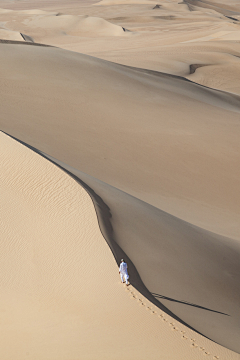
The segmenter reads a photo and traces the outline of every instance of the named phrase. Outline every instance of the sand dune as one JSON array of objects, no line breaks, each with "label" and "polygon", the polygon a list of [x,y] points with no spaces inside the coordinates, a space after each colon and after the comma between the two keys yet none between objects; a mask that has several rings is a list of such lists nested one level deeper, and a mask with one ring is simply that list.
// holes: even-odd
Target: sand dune
[{"label": "sand dune", "polygon": [[[218,358],[239,359],[238,355],[206,339],[177,322],[153,305],[138,292],[130,287],[127,292],[119,282],[116,263],[99,229],[95,210],[90,198],[79,184],[62,171],[30,150],[1,133],[1,173],[2,207],[1,218],[3,222],[1,249],[2,258],[1,289],[4,296],[0,298],[1,308],[5,308],[3,334],[4,344],[1,348],[1,356],[7,359],[13,358],[24,359],[27,353],[30,358],[39,359],[53,358],[66,359],[72,358],[99,359],[144,358],[156,359],[161,348],[161,356],[183,359],[187,357],[201,359],[203,354]],[[9,338],[14,345],[10,347]]]},{"label": "sand dune", "polygon": [[172,321],[171,317],[162,312],[131,287],[125,293],[123,285],[119,284],[117,269],[114,259],[99,229],[94,207],[89,197],[79,184],[52,164],[1,133],[1,173],[2,207],[1,218],[3,222],[1,247],[2,261],[1,276],[3,280],[1,284],[1,308],[5,309],[3,319],[2,337],[4,344],[1,348],[1,356],[6,359],[15,358],[21,359],[26,358],[26,353],[30,358],[39,359],[53,358],[64,359],[74,358],[95,359],[120,359],[123,355],[127,360],[134,357],[156,359],[161,347],[161,356],[166,356],[170,359],[177,355],[180,360],[190,356],[200,360],[205,353],[219,358],[238,359],[237,355],[202,337],[182,325]]},{"label": "sand dune", "polygon": [[[0,299],[2,344],[0,353],[3,360],[22,359],[42,360],[117,359],[200,359],[204,356],[216,360],[240,360],[239,333],[240,194],[239,189],[240,48],[239,43],[240,6],[237,0],[166,0],[155,1],[135,0],[80,0],[22,0],[16,1],[0,0],[0,54],[1,70],[0,85],[1,107],[0,131],[1,259]],[[128,261],[131,283],[128,289],[120,284],[117,265],[122,257]]]},{"label": "sand dune", "polygon": [[122,36],[126,34],[123,28],[120,26],[112,24],[103,19],[95,17],[86,17],[80,21],[75,28],[71,29],[68,33],[75,36],[90,34],[94,35],[107,36]]},{"label": "sand dune", "polygon": [[[184,0],[184,2],[190,5],[193,5],[197,7],[200,7],[208,9],[212,9],[225,15],[240,15],[240,10],[239,5],[236,1],[224,2],[218,1],[207,0],[209,1],[203,0]],[[235,6],[238,5],[237,7]]]},{"label": "sand dune", "polygon": [[126,5],[139,4],[137,5],[146,4],[156,4],[156,2],[155,1],[147,0],[102,0],[93,5],[100,6],[107,6],[122,5]]},{"label": "sand dune", "polygon": [[11,31],[3,29],[0,28],[0,39],[7,40],[13,40],[22,41],[24,40],[22,35],[20,35],[22,34],[16,31]]},{"label": "sand dune", "polygon": [[103,19],[95,17],[91,17],[85,16],[81,17],[70,15],[62,15],[58,16],[54,15],[47,15],[46,17],[41,16],[37,18],[24,20],[24,24],[31,29],[32,28],[52,29],[52,30],[64,32],[69,35],[80,36],[84,34],[93,34],[109,36],[115,36],[124,35],[124,31],[120,26],[112,24]]},{"label": "sand dune", "polygon": [[33,42],[33,40],[31,37],[19,32],[0,28],[0,42],[1,40],[14,41],[20,41],[20,42],[24,41],[29,42]]},{"label": "sand dune", "polygon": [[93,36],[126,36],[126,33],[122,27],[98,17],[85,16],[67,15],[39,10],[20,10],[22,11],[0,12],[0,16],[9,29],[19,29],[34,38],[38,41],[48,43],[50,39],[58,37],[75,36],[86,36],[84,37]]},{"label": "sand dune", "polygon": [[[120,66],[79,54],[53,48],[1,44],[1,61],[3,72],[1,91],[3,116],[1,120],[1,129],[66,163],[168,212],[194,224],[219,234],[238,239],[239,235],[238,167],[239,157],[239,97],[208,89],[180,78]],[[25,76],[17,81],[19,71]],[[19,113],[18,104],[22,107]]]},{"label": "sand dune", "polygon": [[[153,293],[160,303],[155,304],[168,313],[171,310],[171,316],[177,316],[190,326],[218,343],[239,352],[238,337],[239,339],[238,325],[239,284],[237,275],[239,271],[239,243],[231,239],[224,238],[216,234],[205,231],[170,215],[119,190],[63,163],[43,153],[47,158],[78,177],[92,197],[99,214],[100,226],[114,254],[118,261],[127,254],[131,275],[131,283],[146,297],[154,303]],[[120,253],[118,245],[125,253]],[[134,274],[136,266],[138,274]],[[138,278],[139,274],[143,282]],[[161,304],[166,306],[166,310]]]},{"label": "sand dune", "polygon": [[[238,15],[225,14],[213,8],[192,5],[188,2],[180,3],[176,0],[172,0],[168,2],[162,1],[152,4],[149,0],[145,3],[131,3],[125,4],[113,2],[101,6],[101,2],[95,2],[96,7],[89,3],[79,3],[72,1],[67,4],[60,1],[52,1],[46,4],[46,1],[10,4],[7,5],[14,11],[0,14],[0,21],[4,22],[10,30],[17,31],[29,35],[36,42],[61,47],[65,49],[95,56],[107,60],[130,66],[139,67],[184,76],[203,85],[222,90],[240,94],[240,61],[239,34]],[[194,76],[189,77],[189,66],[200,63],[211,65],[211,70],[200,68]],[[224,6],[237,12],[238,7],[236,2],[232,1]],[[219,3],[220,8],[224,7],[223,1]],[[130,31],[124,33],[123,28]],[[38,4],[40,9],[35,9]],[[0,7],[4,4],[0,2]]]}]

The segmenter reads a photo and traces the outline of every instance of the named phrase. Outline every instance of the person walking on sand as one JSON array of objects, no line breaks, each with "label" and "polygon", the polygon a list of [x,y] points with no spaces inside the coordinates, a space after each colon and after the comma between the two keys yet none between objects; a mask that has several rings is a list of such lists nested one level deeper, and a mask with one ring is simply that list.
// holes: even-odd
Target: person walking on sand
[{"label": "person walking on sand", "polygon": [[129,284],[128,281],[129,277],[127,269],[127,265],[122,258],[121,263],[119,269],[119,273],[121,278],[121,282],[124,283],[125,281],[127,286]]}]

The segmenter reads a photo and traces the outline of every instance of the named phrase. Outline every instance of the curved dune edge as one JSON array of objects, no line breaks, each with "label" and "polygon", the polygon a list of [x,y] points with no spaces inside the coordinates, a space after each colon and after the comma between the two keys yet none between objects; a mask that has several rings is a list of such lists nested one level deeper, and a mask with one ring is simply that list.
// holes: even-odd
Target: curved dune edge
[{"label": "curved dune edge", "polygon": [[[175,320],[226,348],[239,353],[238,332],[238,302],[232,301],[230,307],[228,303],[236,297],[238,289],[238,282],[232,282],[226,279],[225,273],[232,274],[238,273],[238,250],[234,245],[231,240],[194,226],[153,207],[137,199],[74,168],[7,134],[14,139],[44,157],[65,172],[84,188],[90,196],[95,207],[100,229],[118,264],[121,258],[127,260],[131,275],[131,284],[140,294]],[[166,242],[170,244],[173,240],[174,246],[174,251],[166,250]],[[196,239],[192,248],[188,243],[189,239]],[[206,255],[212,252],[214,246],[215,259]],[[230,264],[221,260],[229,256],[230,249]],[[198,266],[199,262],[205,262],[206,273],[202,266]],[[214,282],[206,282],[206,277],[214,278]],[[157,264],[152,255],[153,250],[157,257]],[[223,285],[216,287],[219,282],[220,277]],[[176,266],[177,274],[171,272]],[[194,262],[194,268],[191,268],[191,262]],[[217,270],[214,264],[221,266]],[[159,294],[168,294],[170,298]],[[182,259],[181,252],[186,253]],[[166,260],[169,265],[165,267]],[[202,246],[205,252],[201,252]],[[164,233],[165,242],[162,237]],[[166,229],[166,224],[170,231]]]},{"label": "curved dune edge", "polygon": [[[157,308],[131,287],[124,291],[119,282],[116,264],[99,228],[93,203],[85,190],[60,169],[4,134],[0,132],[1,163],[2,185],[3,195],[1,220],[3,220],[1,250],[2,257],[1,308],[5,309],[2,323],[3,345],[1,352],[4,358],[14,357],[18,359],[24,359],[27,353],[35,359],[70,359],[76,359],[80,357],[86,359],[119,359],[123,356],[127,359],[155,359],[159,356],[182,359],[190,358],[199,359],[204,355],[214,359],[239,359],[239,355],[214,343],[182,325]],[[135,301],[128,301],[128,296]]]},{"label": "curved dune edge", "polygon": [[8,30],[0,28],[0,39],[4,40],[19,41],[23,41],[24,39],[20,32],[16,31]]},{"label": "curved dune edge", "polygon": [[[36,35],[38,42],[44,43],[48,43],[48,39],[53,37],[54,38],[59,37],[64,39],[66,36],[83,37],[99,37],[126,36],[130,34],[124,30],[122,26],[110,22],[99,16],[77,15],[72,15],[62,14],[58,12],[49,12],[40,10],[18,11],[5,12],[0,10],[1,21],[2,21],[8,24],[9,30],[0,30],[0,38],[12,40],[22,40],[22,31],[33,34],[34,39]],[[29,41],[33,40],[30,36],[24,35],[28,42]],[[18,31],[13,31],[14,29],[18,29]]]}]

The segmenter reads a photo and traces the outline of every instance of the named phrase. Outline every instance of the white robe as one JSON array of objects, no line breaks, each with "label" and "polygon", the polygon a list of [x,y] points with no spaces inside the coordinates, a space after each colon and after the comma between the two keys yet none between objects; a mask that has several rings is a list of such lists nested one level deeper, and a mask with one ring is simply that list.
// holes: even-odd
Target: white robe
[{"label": "white robe", "polygon": [[125,262],[122,262],[120,265],[119,270],[121,278],[121,281],[124,282],[124,279],[128,285],[129,274],[128,276],[127,265]]}]

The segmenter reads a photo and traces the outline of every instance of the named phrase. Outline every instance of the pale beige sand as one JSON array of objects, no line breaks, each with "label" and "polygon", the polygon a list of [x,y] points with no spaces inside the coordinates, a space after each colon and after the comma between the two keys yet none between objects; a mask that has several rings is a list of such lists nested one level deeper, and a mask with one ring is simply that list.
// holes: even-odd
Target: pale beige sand
[{"label": "pale beige sand", "polygon": [[[3,100],[1,128],[9,133],[64,162],[134,195],[157,207],[203,228],[237,239],[239,235],[238,181],[239,177],[239,98],[220,92],[207,89],[183,79],[152,73],[147,73],[109,63],[82,55],[57,49],[22,45],[1,44],[1,64],[5,70],[1,96]],[[149,243],[147,235],[152,226],[151,218],[155,218],[153,243],[150,247],[150,258],[160,233],[156,224],[161,224],[163,239],[178,241],[186,241],[192,250],[184,251],[183,255],[195,254],[183,269],[182,279],[187,285],[179,288],[188,291],[187,301],[229,314],[231,318],[214,314],[209,315],[209,320],[219,324],[219,329],[228,325],[228,332],[214,331],[198,310],[176,309],[176,303],[169,307],[181,318],[199,331],[230,348],[236,349],[238,342],[238,332],[236,326],[238,315],[236,308],[239,298],[237,289],[238,279],[238,262],[234,258],[239,243],[203,231],[193,230],[179,221],[172,220],[166,226],[159,216],[155,217],[154,212],[145,211],[138,222],[143,223],[143,218],[148,219],[143,239],[147,248]],[[167,291],[163,295],[182,300],[184,293],[166,279],[164,289],[162,283],[152,283],[158,273],[165,268],[162,257],[146,279],[141,275],[150,291],[159,293],[162,288]],[[212,254],[212,246],[223,243],[223,249],[216,254],[215,259],[208,258],[208,276],[199,270],[207,266],[202,263],[204,250],[194,250],[195,242],[191,244],[190,239],[196,240],[207,253]],[[178,271],[179,252],[166,252]],[[221,263],[224,246],[230,247],[229,258]],[[135,242],[130,257],[138,270],[140,258],[134,259]],[[186,274],[193,274],[192,265],[198,263],[194,277],[187,280]],[[216,282],[216,277],[220,280],[218,292],[213,286]],[[210,278],[210,274],[214,274],[213,279],[206,284],[206,278]],[[162,241],[156,253],[161,255]],[[194,293],[192,289],[196,279],[198,279]],[[137,217],[137,211],[133,210],[133,219]],[[184,266],[184,256],[179,262]],[[225,297],[227,283],[230,287]],[[136,226],[135,221],[131,220],[131,226]],[[23,77],[18,80],[20,71]],[[142,246],[143,254],[147,250]],[[172,271],[170,278],[175,277]]]},{"label": "pale beige sand", "polygon": [[[239,261],[240,245],[231,239],[222,237],[191,225],[100,181],[53,158],[42,154],[52,161],[76,176],[91,195],[96,207],[101,228],[110,246],[119,262],[121,258],[128,256],[128,263],[131,275],[131,283],[147,298],[169,314],[177,316],[193,328],[220,344],[239,352],[239,315],[238,311],[240,294],[239,280],[238,275],[240,265]],[[166,310],[160,305],[164,304],[167,308]],[[139,278],[138,273],[143,281],[143,284]],[[155,303],[155,299],[162,303]],[[125,252],[121,252],[118,246]],[[168,308],[174,315],[170,314]]]},{"label": "pale beige sand", "polygon": [[83,15],[84,16],[67,15],[39,10],[22,10],[20,11],[12,11],[10,12],[0,11],[0,17],[3,22],[5,27],[12,29],[16,28],[21,29],[25,29],[24,32],[28,34],[39,42],[48,43],[47,39],[60,38],[68,38],[72,36],[77,37],[81,37],[85,36],[90,37],[109,36],[113,37],[118,36],[126,36],[127,34],[121,26],[117,25],[98,17]]},{"label": "pale beige sand", "polygon": [[[7,33],[25,34],[25,40],[61,47],[65,49],[25,45],[17,38],[2,40],[10,43],[0,45],[1,76],[0,81],[1,110],[0,129],[52,156],[83,180],[94,201],[101,229],[118,262],[124,253],[129,262],[134,300],[141,298],[144,302],[143,309],[150,307],[160,315],[161,309],[168,313],[161,322],[155,313],[143,315],[138,306],[126,302],[126,294],[119,283],[116,264],[100,232],[91,200],[79,184],[47,161],[2,134],[0,140],[6,162],[0,164],[8,169],[4,173],[3,204],[4,237],[16,240],[10,249],[3,243],[4,270],[2,298],[5,315],[2,330],[5,347],[1,358],[8,359],[91,359],[118,359],[124,356],[128,359],[200,359],[204,355],[214,359],[240,359],[239,355],[228,350],[239,352],[239,253],[240,225],[239,159],[240,153],[239,132],[240,92],[239,2],[233,1],[188,1],[132,2],[115,1],[99,3],[92,1],[22,1],[12,2],[1,0],[0,27]],[[183,322],[226,348],[221,347],[186,327]],[[77,53],[83,53],[128,66],[123,66]],[[98,262],[106,262],[106,268],[99,273]],[[122,334],[120,325],[127,324],[127,332]]]},{"label": "pale beige sand", "polygon": [[159,208],[210,231],[238,239],[240,235],[239,220],[240,209],[239,188],[239,98],[225,93],[207,89],[183,79],[152,73],[146,73],[106,62],[83,55],[53,48],[19,45],[1,44],[0,59],[3,73],[1,80],[2,117],[0,121],[1,129],[23,140],[39,149],[72,166],[123,190]]},{"label": "pale beige sand", "polygon": [[[0,1],[0,7],[7,7],[15,11],[0,14],[0,20],[11,30],[22,32],[32,37],[37,42],[58,46],[70,50],[84,53],[122,64],[150,69],[183,76],[203,85],[240,94],[240,69],[239,26],[240,14],[239,5],[234,1],[218,2],[218,8],[209,6],[209,4],[216,6],[216,1],[198,2],[202,6],[195,6],[186,1],[181,3],[177,0],[140,3],[138,0],[134,3],[123,4],[118,1],[104,2],[104,6],[99,2],[71,1],[67,2],[57,1],[40,1],[14,2]],[[199,64],[204,65],[193,74],[189,73],[191,64]],[[87,22],[80,19],[88,15]],[[123,27],[132,32],[123,32]],[[80,24],[74,29],[76,22]],[[154,6],[158,4],[158,9]],[[42,9],[40,12],[37,7]]]},{"label": "pale beige sand", "polygon": [[15,31],[8,30],[2,29],[0,27],[0,39],[5,40],[11,40],[22,41],[24,40],[22,36],[19,32]]},{"label": "pale beige sand", "polygon": [[240,359],[238,355],[206,339],[173,320],[149,302],[130,286],[127,292],[119,282],[117,267],[112,254],[100,231],[94,207],[90,197],[80,185],[63,172],[46,160],[0,132],[1,172],[1,293],[0,303],[2,311],[1,332],[2,343],[0,352],[3,359],[97,359],[155,359],[161,356],[170,359],[184,359],[189,358],[202,359],[204,354],[215,359]]},{"label": "pale beige sand", "polygon": [[[21,359],[27,353],[30,358],[38,359],[47,358],[74,358],[95,359],[96,355],[100,358],[109,359],[113,356],[117,359],[123,356],[127,359],[138,358],[156,358],[161,347],[161,357],[166,352],[167,356],[182,358],[189,355],[199,360],[205,352],[231,359],[239,357],[178,324],[178,331],[171,332],[167,326],[155,313],[151,318],[150,311],[159,311],[153,306],[148,312],[142,311],[150,304],[135,291],[133,299],[142,298],[145,306],[138,307],[136,301],[131,302],[119,284],[116,266],[99,230],[95,211],[89,197],[76,182],[48,162],[1,133],[1,164],[3,200],[4,210],[1,214],[4,225],[3,237],[1,253],[4,257],[4,266],[2,270],[4,296],[1,306],[6,308],[4,330],[4,337],[6,349],[2,348],[2,357],[7,358],[15,357]],[[180,330],[187,332],[182,340]],[[172,320],[163,313],[168,324]],[[9,337],[14,345],[9,349]],[[204,348],[199,352],[199,341]],[[192,342],[189,336],[196,338]],[[22,217],[18,216],[20,208]],[[19,330],[23,335],[19,338]],[[59,344],[56,348],[55,341]]]}]

